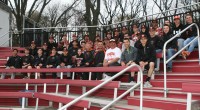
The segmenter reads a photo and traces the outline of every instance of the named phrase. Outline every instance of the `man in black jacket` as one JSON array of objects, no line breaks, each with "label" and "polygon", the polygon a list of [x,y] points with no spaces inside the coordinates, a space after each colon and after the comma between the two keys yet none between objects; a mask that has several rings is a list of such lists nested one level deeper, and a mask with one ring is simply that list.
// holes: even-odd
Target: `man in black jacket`
[{"label": "man in black jacket", "polygon": [[[84,55],[83,62],[83,67],[92,67],[94,59],[94,50],[92,50],[91,45],[90,43],[86,43],[85,47],[86,51],[82,54]],[[89,77],[87,76],[89,76],[88,73],[83,73],[82,76],[83,81],[84,80],[88,80]]]},{"label": "man in black jacket", "polygon": [[[54,47],[53,46],[51,53],[51,55],[47,58],[46,67],[49,68],[56,68],[60,63],[60,59],[58,55],[57,54],[56,48]],[[55,74],[54,72],[52,77],[55,79],[57,78],[56,72]]]},{"label": "man in black jacket", "polygon": [[[97,47],[97,51],[94,58],[94,66],[97,67],[102,67],[103,66],[103,62],[105,55],[103,42],[102,41],[98,41]],[[92,80],[97,80],[95,79],[100,80],[102,79],[102,73],[92,73]]]},{"label": "man in black jacket", "polygon": [[[9,58],[6,64],[6,69],[10,69],[21,68],[22,66],[22,58],[21,57],[16,54],[18,54],[18,50],[17,49],[13,49],[13,55],[9,57]],[[2,73],[1,78],[2,79],[6,78],[5,77],[5,73]],[[12,73],[11,78],[12,79],[16,78],[15,77],[15,73]]]},{"label": "man in black jacket", "polygon": [[[29,49],[27,48],[25,48],[25,54],[26,55],[22,56],[22,67],[23,69],[27,68],[28,69],[32,69],[33,62],[34,58],[33,56],[29,54]],[[23,73],[24,78],[29,79],[30,79],[30,77],[31,73],[27,73],[27,75],[24,75]]]},{"label": "man in black jacket", "polygon": [[[35,57],[34,55],[34,64],[33,64],[35,68],[39,69],[42,68],[46,68],[46,63],[47,57],[44,53],[43,55],[43,49],[38,49],[38,53]],[[46,73],[42,73],[42,78],[46,79]],[[40,79],[40,73],[38,73],[38,79]]]},{"label": "man in black jacket", "polygon": [[[180,16],[174,16],[174,25],[172,27],[173,34],[175,35],[182,31],[184,29],[184,25],[182,24],[180,20]],[[182,49],[183,47],[183,43],[185,39],[184,35],[180,35],[177,40],[178,44],[178,50]]]},{"label": "man in black jacket", "polygon": [[52,50],[53,48],[57,48],[58,44],[54,41],[54,37],[52,36],[49,37],[49,43],[48,41],[47,46],[48,50]]},{"label": "man in black jacket", "polygon": [[144,82],[144,87],[147,88],[152,87],[152,85],[150,83],[150,79],[152,74],[154,70],[154,68],[156,57],[156,52],[153,46],[149,43],[148,42],[147,36],[143,34],[142,33],[140,41],[141,43],[138,48],[137,61],[138,61],[140,66],[144,69],[147,69],[148,70],[148,74],[146,80],[145,84]]},{"label": "man in black jacket", "polygon": [[[178,50],[177,39],[172,40],[169,44],[168,42],[168,45],[166,47],[167,59],[171,58],[177,51]],[[164,31],[163,35],[164,43],[166,42],[174,36],[170,29],[169,25],[164,25],[163,31]],[[167,67],[167,71],[170,72],[172,71],[172,60],[168,62]]]},{"label": "man in black jacket", "polygon": [[[60,64],[56,67],[59,68],[71,68],[72,66],[72,57],[73,56],[69,55],[67,48],[65,48],[67,47],[63,48],[63,52],[60,56]],[[64,74],[68,75],[67,76],[67,78],[70,78],[71,76],[70,72],[68,72]],[[57,76],[60,77],[60,73],[57,73]]]},{"label": "man in black jacket", "polygon": [[33,42],[32,40],[31,45],[29,49],[29,54],[33,56],[37,55],[37,48],[34,40]]}]

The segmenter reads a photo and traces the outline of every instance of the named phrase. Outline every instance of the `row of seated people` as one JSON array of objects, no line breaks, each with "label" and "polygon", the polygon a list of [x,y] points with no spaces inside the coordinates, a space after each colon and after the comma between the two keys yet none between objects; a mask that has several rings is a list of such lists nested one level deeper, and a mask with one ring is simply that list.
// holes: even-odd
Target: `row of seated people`
[{"label": "row of seated people", "polygon": [[[82,67],[98,67],[105,66],[103,67],[112,66],[127,66],[131,64],[136,63],[142,67],[148,70],[148,76],[145,83],[145,87],[151,87],[150,78],[153,72],[156,58],[156,52],[162,52],[163,44],[172,37],[177,33],[184,29],[187,26],[193,23],[192,20],[192,16],[188,14],[186,17],[186,21],[187,25],[185,26],[181,25],[179,16],[175,16],[174,20],[176,28],[173,28],[166,24],[163,27],[163,35],[161,36],[156,35],[156,30],[152,27],[150,27],[148,33],[142,33],[143,31],[139,34],[135,34],[131,36],[127,33],[123,33],[123,41],[122,46],[118,44],[122,41],[119,40],[120,37],[112,36],[109,32],[106,38],[102,42],[98,36],[94,43],[89,40],[89,36],[85,35],[84,41],[78,42],[77,36],[73,36],[73,41],[69,43],[66,42],[66,36],[63,36],[62,42],[64,42],[62,46],[55,44],[53,37],[50,37],[48,43],[43,45],[42,49],[37,49],[33,41],[30,49],[26,49],[25,54],[29,53],[35,61],[31,64],[23,61],[23,57],[21,58],[22,62],[22,68],[28,68],[30,69],[34,67],[39,69],[40,68],[59,68]],[[167,45],[167,58],[169,58],[173,55],[195,37],[197,31],[195,27],[192,27],[179,37]],[[95,73],[91,75],[93,80],[102,80],[102,74]],[[37,59],[41,54],[47,59],[46,62],[41,63],[36,63]],[[7,68],[21,68],[20,65],[9,65],[10,59],[13,57],[10,57],[7,64]],[[134,76],[134,72],[129,75],[129,82],[135,84]],[[193,50],[197,43],[196,41],[189,46],[188,51]],[[107,79],[114,74],[109,73],[103,74],[103,75],[103,79]],[[88,79],[88,73],[82,73],[81,79]],[[171,60],[167,65],[168,69],[166,70],[171,71],[172,65],[172,61]],[[133,26],[133,30],[138,30],[138,27]],[[56,73],[53,73],[53,78],[57,77]],[[1,78],[4,78],[5,74],[2,74]],[[51,50],[51,52],[44,52],[47,50]],[[62,52],[57,52],[57,50],[63,50]],[[182,51],[184,57],[186,52]],[[14,50],[13,53],[17,53],[16,50]],[[30,77],[30,73],[28,73],[28,78]],[[71,73],[68,73],[69,78]],[[12,61],[18,61],[17,59]],[[61,53],[61,55],[56,54]],[[13,64],[18,64],[17,62]],[[20,57],[17,58],[20,59]]]}]

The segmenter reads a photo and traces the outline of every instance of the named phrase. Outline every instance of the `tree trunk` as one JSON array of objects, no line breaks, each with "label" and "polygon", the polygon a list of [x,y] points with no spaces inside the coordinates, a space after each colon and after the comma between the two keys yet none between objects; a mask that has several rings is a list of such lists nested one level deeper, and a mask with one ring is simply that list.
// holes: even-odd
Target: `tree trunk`
[{"label": "tree trunk", "polygon": [[[100,0],[96,0],[97,3],[94,3],[94,4],[90,1],[92,0],[85,0],[85,2],[86,12],[84,16],[87,26],[97,26],[98,24],[98,17],[100,13]],[[90,40],[94,41],[95,39],[97,28],[98,27],[90,27],[88,28],[90,39]],[[95,8],[95,4],[97,4],[96,9]]]}]

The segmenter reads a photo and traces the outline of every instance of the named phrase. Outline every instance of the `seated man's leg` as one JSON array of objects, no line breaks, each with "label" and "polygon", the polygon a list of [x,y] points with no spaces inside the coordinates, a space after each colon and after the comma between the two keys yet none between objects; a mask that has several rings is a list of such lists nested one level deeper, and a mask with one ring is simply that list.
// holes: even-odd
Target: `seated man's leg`
[{"label": "seated man's leg", "polygon": [[[195,38],[193,37],[189,37],[191,38],[187,38],[184,42],[183,46],[185,46],[189,43]],[[188,50],[188,47],[185,49]]]},{"label": "seated man's leg", "polygon": [[[59,71],[57,74],[57,78],[58,76],[60,79],[61,73]],[[62,67],[59,65],[55,68],[60,69]]]},{"label": "seated man's leg", "polygon": [[[131,72],[130,74],[129,72],[129,82],[134,82],[135,84],[135,78],[134,80],[135,72]],[[136,64],[134,61],[132,64]]]},{"label": "seated man's leg", "polygon": [[[108,65],[110,67],[115,66],[119,66],[121,65],[117,62],[113,63],[112,63]],[[109,76],[112,76],[116,73],[105,73]]]},{"label": "seated man's leg", "polygon": [[146,80],[144,84],[144,88],[149,88],[153,86],[150,84],[151,75],[152,75],[154,70],[155,64],[154,62],[150,62],[144,67],[149,70],[148,71],[148,72]]},{"label": "seated man's leg", "polygon": [[[102,73],[94,73],[92,74],[96,74],[96,75],[95,79],[100,80],[102,79]],[[100,63],[95,66],[97,67],[103,67],[103,65],[104,64]]]},{"label": "seated man's leg", "polygon": [[196,46],[198,46],[198,39],[197,39],[191,44],[190,45],[188,51],[189,52],[188,55],[193,51]]},{"label": "seated man's leg", "polygon": [[[69,72],[65,73],[67,74],[67,78],[71,79],[72,77],[71,73]],[[73,66],[69,65],[65,67],[68,68],[68,69],[72,67]]]},{"label": "seated man's leg", "polygon": [[[5,79],[5,77],[6,73],[2,73],[1,75],[1,79]],[[6,67],[5,69],[10,69],[10,67]],[[12,72],[12,74],[13,74],[13,73]]]},{"label": "seated man's leg", "polygon": [[184,39],[180,38],[177,40],[178,44],[178,50],[181,50],[184,46]]},{"label": "seated man's leg", "polygon": [[[30,78],[31,74],[32,73],[27,73],[28,78]],[[27,69],[32,69],[32,66],[28,66]]]},{"label": "seated man's leg", "polygon": [[[175,54],[175,50],[170,48],[171,49],[167,49],[167,59],[169,59]],[[168,71],[171,71],[172,67],[172,61],[173,60],[169,61],[167,65]]]}]

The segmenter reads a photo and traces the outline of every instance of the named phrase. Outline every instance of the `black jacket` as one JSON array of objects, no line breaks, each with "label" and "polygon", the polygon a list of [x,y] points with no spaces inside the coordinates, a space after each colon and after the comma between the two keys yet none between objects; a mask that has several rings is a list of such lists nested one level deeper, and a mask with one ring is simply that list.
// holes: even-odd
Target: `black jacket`
[{"label": "black jacket", "polygon": [[99,63],[103,63],[105,55],[105,52],[103,51],[98,51],[95,56],[94,60],[94,64],[95,66],[99,64]]},{"label": "black jacket", "polygon": [[10,66],[8,67],[14,66],[16,68],[21,68],[22,66],[22,58],[19,56],[10,56],[6,64],[6,66]]},{"label": "black jacket", "polygon": [[48,50],[52,50],[53,47],[57,48],[58,44],[57,46],[57,43],[53,42],[53,43],[48,42],[47,45]]},{"label": "black jacket", "polygon": [[55,68],[60,64],[60,59],[58,55],[54,55],[53,57],[52,55],[48,57],[47,60],[46,65],[53,65],[54,69]]},{"label": "black jacket", "polygon": [[[192,25],[194,26],[190,27],[186,32],[185,30],[184,37],[186,39],[192,37],[198,36],[197,35],[197,30],[196,26]],[[185,27],[186,28],[190,25],[192,24],[186,24]]]},{"label": "black jacket", "polygon": [[[168,43],[168,46],[167,44],[166,49],[173,48],[174,49],[178,49],[177,40],[177,38],[175,38],[175,39]],[[173,32],[168,32],[166,35],[164,32],[163,36],[163,39],[164,43],[168,41],[168,40],[174,36],[172,33]]]},{"label": "black jacket", "polygon": [[50,55],[50,52],[47,48],[46,50],[42,49],[43,53],[44,56],[47,57]]},{"label": "black jacket", "polygon": [[143,61],[146,62],[155,62],[156,58],[156,52],[154,48],[151,44],[147,42],[146,46],[142,46],[142,44],[139,45],[138,49],[137,53],[138,51],[137,58],[137,62]]},{"label": "black jacket", "polygon": [[78,51],[78,47],[76,48],[72,47],[70,48],[69,48],[68,52],[71,56],[75,56],[76,55]]},{"label": "black jacket", "polygon": [[[175,23],[172,27],[173,34],[175,35],[182,31],[184,29],[184,25],[182,24],[181,24],[177,27],[176,27]],[[184,36],[184,34],[181,34],[179,38],[181,38],[185,39]]]},{"label": "black jacket", "polygon": [[89,67],[90,66],[93,64],[94,58],[94,50],[90,50],[92,51],[85,51],[83,55],[84,55],[83,63],[86,64],[84,63],[89,63]]},{"label": "black jacket", "polygon": [[72,65],[72,56],[68,54],[66,56],[63,54],[61,55],[60,56],[60,63],[65,63],[65,66],[70,65]]},{"label": "black jacket", "polygon": [[156,36],[154,37],[150,37],[148,40],[149,43],[154,46],[155,49],[163,49],[163,44],[164,46],[163,39],[160,37]]},{"label": "black jacket", "polygon": [[45,68],[46,67],[46,63],[47,57],[44,55],[40,56],[36,55],[34,58],[34,66],[39,66],[39,64],[42,64],[42,67]]},{"label": "black jacket", "polygon": [[29,49],[29,54],[33,56],[37,55],[38,48],[37,50],[36,46],[34,49],[30,48]]},{"label": "black jacket", "polygon": [[[74,63],[75,63],[74,66],[77,67],[77,63],[80,62],[80,66],[83,66],[84,60],[83,62],[84,56],[84,54],[82,52],[81,55],[76,54],[76,59]],[[81,59],[83,60],[80,60]]]},{"label": "black jacket", "polygon": [[27,55],[23,56],[22,57],[22,65],[24,66],[30,64],[31,67],[33,64],[34,57],[31,55],[25,56]]}]

